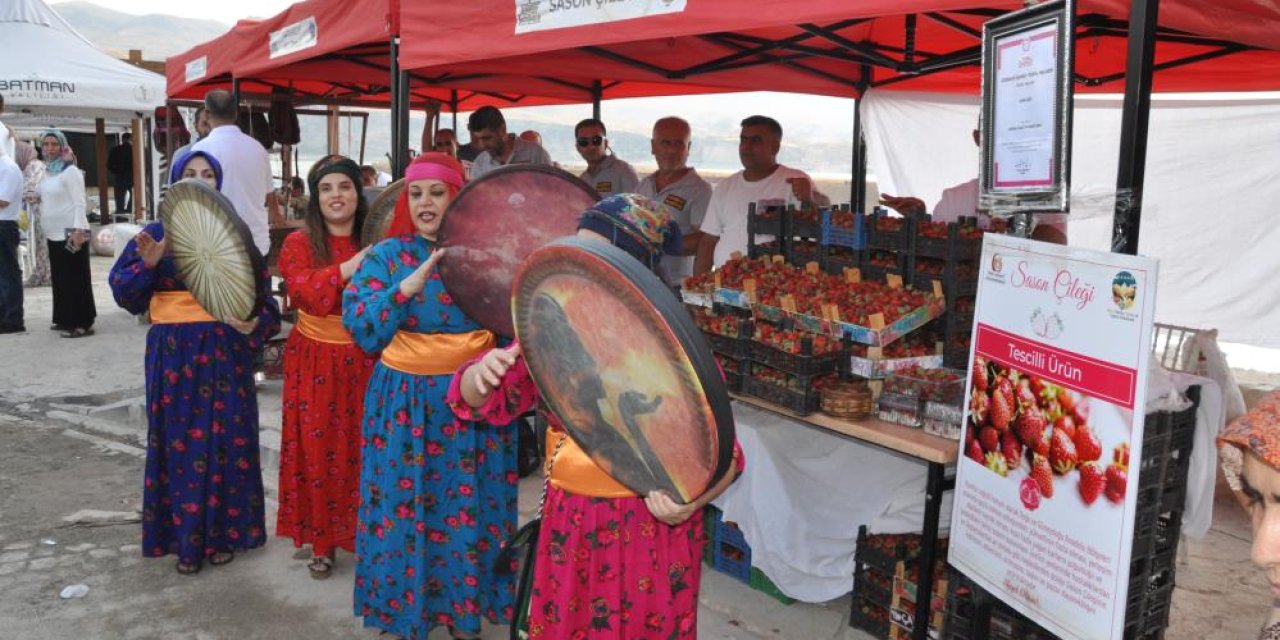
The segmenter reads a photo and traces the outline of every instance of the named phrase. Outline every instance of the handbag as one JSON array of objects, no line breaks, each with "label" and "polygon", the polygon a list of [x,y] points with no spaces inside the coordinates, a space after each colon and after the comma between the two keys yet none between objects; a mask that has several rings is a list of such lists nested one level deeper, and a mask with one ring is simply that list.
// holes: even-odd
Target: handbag
[{"label": "handbag", "polygon": [[19,229],[24,232],[28,231],[30,227],[30,217],[25,207],[19,210],[18,223]]},{"label": "handbag", "polygon": [[517,590],[513,620],[510,625],[509,640],[528,640],[529,618],[532,592],[534,568],[543,512],[549,488],[551,474],[556,458],[568,437],[566,433],[562,433],[550,458],[547,463],[543,491],[535,517],[518,531],[497,557],[495,571],[499,573],[508,573],[512,557],[518,553],[522,554],[517,582]]}]

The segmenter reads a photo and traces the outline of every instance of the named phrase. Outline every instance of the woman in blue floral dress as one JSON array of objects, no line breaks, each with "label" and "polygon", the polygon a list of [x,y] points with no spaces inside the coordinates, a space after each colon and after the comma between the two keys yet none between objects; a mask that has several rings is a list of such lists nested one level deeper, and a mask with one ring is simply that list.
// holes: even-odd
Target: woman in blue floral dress
[{"label": "woman in blue floral dress", "polygon": [[[259,458],[257,397],[253,376],[253,354],[280,328],[278,310],[272,299],[255,319],[231,324],[214,321],[187,291],[166,248],[162,223],[152,223],[130,241],[111,271],[109,282],[118,305],[134,314],[150,311],[152,324],[148,333],[145,360],[147,387],[148,436],[143,508],[143,555],[153,558],[176,553],[178,573],[195,574],[206,560],[217,566],[232,561],[234,551],[260,547],[266,540],[263,489]],[[211,182],[215,189],[222,177],[216,160],[199,151],[180,158],[173,168],[172,181],[193,177]]]},{"label": "woman in blue floral dress", "polygon": [[484,618],[497,625],[510,622],[515,588],[510,574],[498,575],[493,570],[501,541],[515,532],[517,498],[514,435],[509,425],[459,420],[445,401],[454,370],[498,344],[494,336],[468,317],[454,304],[435,267],[445,252],[436,248],[436,236],[446,209],[463,183],[462,165],[444,153],[426,153],[406,169],[405,185],[387,239],[372,247],[344,291],[343,322],[361,349],[381,355],[368,383],[362,431],[361,501],[357,523],[354,611],[369,625],[411,640],[425,639],[434,626],[446,626],[455,639],[477,637]]}]

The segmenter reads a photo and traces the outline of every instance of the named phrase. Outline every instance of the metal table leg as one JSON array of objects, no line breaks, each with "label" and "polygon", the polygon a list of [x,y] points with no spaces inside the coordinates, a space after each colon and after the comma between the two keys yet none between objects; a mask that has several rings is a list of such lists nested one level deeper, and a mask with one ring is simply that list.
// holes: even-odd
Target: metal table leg
[{"label": "metal table leg", "polygon": [[937,555],[937,547],[941,504],[945,490],[945,465],[937,463],[929,463],[926,487],[926,500],[916,592],[915,616],[913,634],[914,640],[927,640],[932,607],[934,566]]}]

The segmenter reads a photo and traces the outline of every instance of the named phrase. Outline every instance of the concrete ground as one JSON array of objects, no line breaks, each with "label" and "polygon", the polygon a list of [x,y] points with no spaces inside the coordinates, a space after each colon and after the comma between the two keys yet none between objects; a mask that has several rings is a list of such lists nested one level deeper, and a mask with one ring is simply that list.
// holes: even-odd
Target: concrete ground
[{"label": "concrete ground", "polygon": [[[0,336],[0,493],[0,638],[26,639],[277,638],[378,638],[351,614],[351,557],[341,553],[334,577],[326,581],[310,580],[303,561],[287,540],[273,539],[265,548],[238,556],[230,566],[207,567],[194,578],[175,574],[172,559],[145,559],[140,556],[138,515],[143,469],[142,357],[146,327],[115,306],[104,282],[112,260],[93,258],[99,316],[95,337],[66,341],[50,330],[50,289],[26,290],[26,334]],[[1178,567],[1172,621],[1166,638],[1254,638],[1271,605],[1267,582],[1249,560],[1249,522],[1221,483],[1212,530],[1203,541],[1187,541],[1187,561]],[[848,627],[849,597],[822,604],[782,604],[720,573],[704,570],[699,623],[700,636],[708,639],[813,638],[852,640],[871,637]],[[269,498],[275,495],[280,426],[280,382],[268,380],[259,387],[264,470]],[[541,480],[530,477],[521,485],[521,509],[526,518],[535,506]],[[90,588],[82,598],[61,599],[58,592],[77,583]],[[506,638],[506,628],[486,629],[484,638]],[[274,523],[275,502],[268,501],[268,523]]]}]

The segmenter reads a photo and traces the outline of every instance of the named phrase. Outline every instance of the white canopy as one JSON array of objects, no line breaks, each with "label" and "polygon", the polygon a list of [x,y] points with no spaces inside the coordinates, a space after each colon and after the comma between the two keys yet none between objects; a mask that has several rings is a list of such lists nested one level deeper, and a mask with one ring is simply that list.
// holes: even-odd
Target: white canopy
[{"label": "white canopy", "polygon": [[16,129],[50,126],[79,128],[97,118],[103,118],[111,125],[122,125],[164,103],[166,78],[117,59],[95,47],[57,13],[40,0],[4,0],[0,5],[0,92],[5,101],[4,123]]}]

